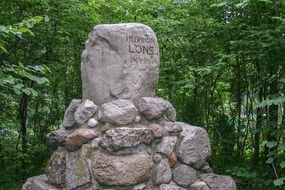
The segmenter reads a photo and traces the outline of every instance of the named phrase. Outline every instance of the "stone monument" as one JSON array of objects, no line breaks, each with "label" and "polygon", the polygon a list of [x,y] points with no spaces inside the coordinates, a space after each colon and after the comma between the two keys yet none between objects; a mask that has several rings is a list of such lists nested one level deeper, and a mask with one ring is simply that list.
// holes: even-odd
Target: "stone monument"
[{"label": "stone monument", "polygon": [[81,70],[82,76],[83,96],[82,100],[76,99],[72,100],[65,112],[61,128],[47,135],[47,144],[54,152],[47,165],[46,174],[29,178],[21,190],[236,190],[236,186],[231,177],[213,174],[212,170],[207,162],[207,158],[211,155],[211,148],[207,132],[203,128],[176,121],[176,111],[170,102],[155,96],[155,88],[158,80],[159,58],[159,50],[156,37],[151,28],[145,25],[136,23],[123,24],[97,25],[90,34],[86,43],[86,47],[82,55]]}]

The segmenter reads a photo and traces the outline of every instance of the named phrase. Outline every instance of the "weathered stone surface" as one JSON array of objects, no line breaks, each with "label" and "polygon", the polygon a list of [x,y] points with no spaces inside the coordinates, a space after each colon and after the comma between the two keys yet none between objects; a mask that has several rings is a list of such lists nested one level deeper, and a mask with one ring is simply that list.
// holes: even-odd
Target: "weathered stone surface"
[{"label": "weathered stone surface", "polygon": [[178,166],[174,168],[173,173],[173,180],[179,185],[184,186],[182,187],[187,187],[191,185],[193,183],[198,179],[196,170],[188,166],[183,164],[179,164]]},{"label": "weathered stone surface", "polygon": [[180,122],[178,124],[183,128],[183,132],[181,134],[182,139],[176,149],[177,156],[180,161],[186,164],[188,164],[197,169],[199,169],[205,162],[206,158],[210,156],[211,154],[211,148],[208,136],[206,130],[200,127],[192,126],[188,124]]},{"label": "weathered stone surface", "polygon": [[81,71],[83,94],[83,99],[89,98],[98,105],[117,99],[127,99],[136,100],[140,97],[145,96],[154,96],[156,84],[158,80],[159,58],[159,49],[156,37],[151,28],[145,25],[137,23],[128,23],[126,24],[111,24],[97,25],[89,35],[89,37],[85,45],[85,49],[82,54]]},{"label": "weathered stone surface", "polygon": [[66,161],[66,151],[62,149],[55,151],[49,161],[46,168],[46,174],[49,182],[53,183],[54,184],[61,185],[65,184],[65,179]]},{"label": "weathered stone surface", "polygon": [[140,184],[135,186],[131,189],[134,190],[146,190],[146,188],[147,188],[145,184]]},{"label": "weathered stone surface", "polygon": [[65,148],[70,151],[73,151],[79,148],[84,144],[88,142],[90,140],[98,136],[98,133],[93,129],[84,128],[80,128],[76,130],[66,138]]},{"label": "weathered stone surface", "polygon": [[164,184],[168,183],[171,179],[172,175],[170,167],[167,159],[163,159],[156,165],[155,165],[152,178],[153,178],[153,183],[156,184]]},{"label": "weathered stone surface", "polygon": [[131,101],[129,100],[118,99],[108,103],[103,104],[101,107],[101,116],[99,119],[104,122],[110,123],[116,125],[126,125],[134,122],[138,113],[137,109]]},{"label": "weathered stone surface", "polygon": [[67,129],[69,129],[75,127],[76,123],[74,116],[74,114],[79,105],[80,105],[81,101],[80,99],[73,99],[70,104],[67,108],[65,112],[63,121],[62,125]]},{"label": "weathered stone surface", "polygon": [[186,190],[186,189],[171,183],[169,184],[164,184],[160,185],[160,190]]},{"label": "weathered stone surface", "polygon": [[154,136],[154,138],[161,138],[166,135],[167,135],[167,132],[164,128],[157,124],[151,124],[147,126],[147,127],[152,129]]},{"label": "weathered stone surface", "polygon": [[161,163],[160,162],[162,158],[163,157],[159,154],[155,154],[154,153],[153,158],[154,163],[159,164],[157,163]]},{"label": "weathered stone surface", "polygon": [[165,130],[166,130],[169,135],[178,135],[181,131],[182,133],[182,127],[178,124],[174,122],[163,122],[162,125]]},{"label": "weathered stone surface", "polygon": [[201,181],[197,181],[195,182],[190,186],[190,190],[210,190],[206,183]]},{"label": "weathered stone surface", "polygon": [[92,119],[89,119],[87,123],[88,127],[93,128],[97,126],[98,122],[95,118],[90,118]]},{"label": "weathered stone surface", "polygon": [[65,174],[66,188],[69,189],[73,189],[77,187],[82,186],[89,183],[91,181],[91,177],[86,160],[80,155],[81,151],[77,151],[73,152],[68,152],[66,155],[66,176]]},{"label": "weathered stone surface", "polygon": [[74,114],[74,117],[77,124],[81,125],[88,121],[96,112],[97,111],[97,107],[91,100],[87,99],[86,99],[79,105]]},{"label": "weathered stone surface", "polygon": [[60,190],[60,189],[48,183],[48,179],[47,179],[46,175],[42,175],[38,176],[35,176],[27,179],[26,183],[23,185],[22,190]]},{"label": "weathered stone surface", "polygon": [[59,130],[53,131],[52,132],[47,134],[46,137],[46,142],[48,146],[51,150],[55,150],[60,146],[64,146],[66,137],[71,133],[72,133],[72,130],[67,130],[64,128],[60,128]]},{"label": "weathered stone surface", "polygon": [[[143,97],[138,100],[138,108],[141,113],[148,119],[150,120],[157,119],[161,118],[164,114],[167,117],[171,116],[172,117],[167,119],[170,119],[168,120],[175,121],[176,113],[169,113],[174,111],[175,112],[175,110],[170,102],[162,98],[156,97],[157,98],[149,97]],[[173,116],[174,114],[175,116],[175,117]]]},{"label": "weathered stone surface", "polygon": [[225,176],[213,174],[202,174],[200,177],[200,179],[206,183],[210,190],[236,190],[237,188],[235,183],[233,179],[229,176]]},{"label": "weathered stone surface", "polygon": [[149,154],[145,153],[134,154],[121,156],[115,156],[104,154],[105,153],[96,152],[92,157],[92,168],[94,177],[96,181],[103,185],[111,186],[112,185],[125,186],[137,184],[144,181],[150,177],[153,164],[151,156]]},{"label": "weathered stone surface", "polygon": [[107,130],[100,143],[101,146],[106,149],[110,151],[117,151],[122,149],[134,147],[142,143],[144,143],[149,144],[153,139],[153,134],[151,129],[147,128],[137,128],[122,127],[118,128],[115,128]]},{"label": "weathered stone surface", "polygon": [[213,173],[212,169],[211,168],[207,162],[204,163],[204,164],[199,170],[204,173]]},{"label": "weathered stone surface", "polygon": [[177,137],[175,136],[165,136],[161,139],[163,140],[156,146],[156,151],[166,155],[168,156],[172,153],[177,141]]}]

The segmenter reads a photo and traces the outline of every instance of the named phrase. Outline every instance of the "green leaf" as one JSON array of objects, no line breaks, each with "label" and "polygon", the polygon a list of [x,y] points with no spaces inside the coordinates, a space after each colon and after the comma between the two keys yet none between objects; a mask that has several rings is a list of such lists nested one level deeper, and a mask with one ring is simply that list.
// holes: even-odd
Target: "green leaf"
[{"label": "green leaf", "polygon": [[31,96],[31,91],[29,89],[25,88],[21,90],[23,91],[22,92],[29,96],[30,94]]},{"label": "green leaf", "polygon": [[280,164],[281,169],[285,168],[285,161],[282,161]]},{"label": "green leaf", "polygon": [[277,141],[268,141],[266,145],[269,149],[273,148],[273,147],[277,146]]},{"label": "green leaf", "polygon": [[283,177],[278,179],[277,179],[273,181],[273,182],[275,186],[282,186],[284,184],[285,178],[285,177]]},{"label": "green leaf", "polygon": [[266,162],[268,164],[272,164],[274,162],[274,158],[272,157],[271,157],[267,159]]}]

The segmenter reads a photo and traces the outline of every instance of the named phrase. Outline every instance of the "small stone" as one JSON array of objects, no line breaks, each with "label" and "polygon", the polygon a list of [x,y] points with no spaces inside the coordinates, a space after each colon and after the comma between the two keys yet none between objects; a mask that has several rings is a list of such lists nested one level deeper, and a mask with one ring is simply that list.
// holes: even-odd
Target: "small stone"
[{"label": "small stone", "polygon": [[158,185],[159,184],[164,184],[168,183],[171,179],[172,176],[170,167],[167,159],[163,159],[154,167],[153,176],[153,180],[154,184]]},{"label": "small stone", "polygon": [[190,190],[210,190],[206,183],[201,181],[197,181],[195,182],[190,186]]},{"label": "small stone", "polygon": [[81,148],[81,156],[85,158],[90,158],[91,155],[93,151],[93,147],[89,144],[83,144]]},{"label": "small stone", "polygon": [[110,151],[117,151],[123,149],[134,147],[142,143],[149,144],[150,144],[153,139],[153,134],[151,129],[147,128],[134,128],[122,127],[120,128],[114,128],[106,131],[100,143],[100,146]]},{"label": "small stone", "polygon": [[207,162],[205,162],[205,163],[199,170],[204,173],[213,173],[212,169],[211,168]]},{"label": "small stone", "polygon": [[100,142],[99,138],[96,138],[92,140],[91,143],[91,147],[94,149],[98,149],[99,148],[99,144]]},{"label": "small stone", "polygon": [[164,184],[160,185],[159,189],[160,187],[160,190],[186,190],[186,189],[176,185],[172,184]]},{"label": "small stone", "polygon": [[140,184],[135,186],[131,189],[134,190],[146,190],[146,185],[144,184]]},{"label": "small stone", "polygon": [[151,156],[147,153],[129,154],[131,155],[117,156],[111,155],[100,152],[94,152],[92,159],[92,169],[94,177],[97,182],[102,185],[110,186],[114,185],[115,186],[125,186],[134,185],[143,182],[149,178],[150,176],[153,164]]},{"label": "small stone", "polygon": [[175,152],[173,152],[169,155],[171,156],[168,156],[168,160],[171,168],[173,168],[177,163],[178,162],[177,159]]},{"label": "small stone", "polygon": [[74,189],[81,186],[85,185],[91,182],[91,177],[86,160],[80,155],[80,151],[76,151],[74,152],[68,152],[66,156],[66,176],[65,174],[66,188],[69,189]]},{"label": "small stone", "polygon": [[46,137],[46,141],[48,146],[51,150],[55,150],[60,146],[64,146],[66,137],[74,131],[70,130],[66,130],[65,128],[60,128],[59,130],[53,131],[47,134]]},{"label": "small stone", "polygon": [[46,175],[41,175],[39,176],[35,176],[27,179],[26,183],[23,185],[22,190],[61,190],[57,188],[50,184],[49,183],[47,178]]},{"label": "small stone", "polygon": [[95,118],[90,118],[92,119],[89,119],[87,123],[88,127],[93,128],[97,126],[98,122]]},{"label": "small stone", "polygon": [[68,153],[64,150],[60,149],[56,151],[55,151],[48,162],[46,169],[46,174],[49,182],[57,185],[61,185],[65,184],[65,179],[66,161],[66,153]]},{"label": "small stone", "polygon": [[159,125],[157,124],[151,124],[146,127],[153,129],[152,130],[154,135],[154,138],[161,138],[167,134],[166,130]]},{"label": "small stone", "polygon": [[237,188],[234,180],[229,176],[225,176],[213,174],[202,174],[201,176],[200,174],[200,179],[206,183],[210,190],[236,190]]},{"label": "small stone", "polygon": [[175,136],[164,136],[162,139],[161,143],[159,143],[156,147],[156,151],[166,155],[168,156],[172,153],[177,141],[177,137]]},{"label": "small stone", "polygon": [[136,117],[138,113],[137,109],[134,105],[130,100],[119,99],[108,103],[103,104],[101,107],[101,114],[102,114],[101,118],[98,119],[101,120],[101,121],[110,123],[116,125],[125,125],[130,124],[134,122]]},{"label": "small stone", "polygon": [[162,158],[160,154],[155,154],[153,157],[154,164],[155,162],[156,164],[160,162]]},{"label": "small stone", "polygon": [[135,122],[138,123],[141,121],[141,118],[138,114],[135,119]]},{"label": "small stone", "polygon": [[162,127],[163,125],[163,128],[167,131],[169,135],[177,135],[181,133],[182,131],[182,127],[178,124],[174,122],[163,122]]},{"label": "small stone", "polygon": [[181,141],[176,148],[176,152],[178,159],[179,160],[184,163],[189,165],[197,169],[199,169],[203,166],[206,161],[207,157],[211,156],[211,148],[208,136],[206,130],[200,127],[192,126],[188,124],[180,122],[176,124],[178,124],[182,127],[183,131],[181,135],[182,140]]},{"label": "small stone", "polygon": [[170,102],[161,98],[145,97],[143,97],[139,99],[138,104],[138,108],[141,113],[149,120],[159,119],[160,118],[164,115],[167,117],[171,116],[170,117],[172,118],[167,118],[171,120],[171,121],[175,121],[176,113],[169,113],[171,112],[175,111],[175,110]]},{"label": "small stone", "polygon": [[64,128],[69,129],[74,128],[76,124],[75,117],[74,119],[74,114],[79,105],[80,105],[81,101],[80,99],[73,99],[70,104],[67,108],[65,112],[64,117],[62,124]]},{"label": "small stone", "polygon": [[66,138],[65,148],[70,151],[73,151],[79,148],[84,144],[88,142],[90,140],[98,136],[97,132],[93,129],[84,128],[80,128],[76,130]]},{"label": "small stone", "polygon": [[86,99],[79,105],[74,114],[74,117],[77,124],[82,125],[86,122],[95,114],[97,110],[97,106],[90,100]]},{"label": "small stone", "polygon": [[194,183],[198,179],[196,170],[188,166],[183,164],[179,164],[178,166],[174,168],[173,173],[173,180],[179,185],[184,186],[182,187],[187,187]]}]

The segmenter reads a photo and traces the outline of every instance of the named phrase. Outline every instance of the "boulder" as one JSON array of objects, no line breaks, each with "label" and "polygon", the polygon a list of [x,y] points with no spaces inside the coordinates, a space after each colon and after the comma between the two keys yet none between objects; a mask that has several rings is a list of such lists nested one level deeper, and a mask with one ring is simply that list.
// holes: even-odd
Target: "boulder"
[{"label": "boulder", "polygon": [[186,189],[176,185],[177,184],[171,183],[169,184],[164,184],[160,185],[159,190],[186,190]]},{"label": "boulder", "polygon": [[206,183],[201,181],[197,181],[195,182],[190,186],[190,190],[210,190]]},{"label": "boulder", "polygon": [[154,124],[149,124],[147,127],[151,129],[152,129],[154,136],[154,138],[161,138],[166,135],[167,135],[167,132],[164,128],[157,124],[153,123]]},{"label": "boulder", "polygon": [[39,176],[35,176],[27,179],[26,183],[23,185],[22,190],[59,190],[62,188],[58,188],[54,186],[49,183],[47,178],[46,175],[41,175]]},{"label": "boulder", "polygon": [[66,130],[65,128],[61,128],[57,130],[51,132],[46,135],[46,142],[48,146],[51,150],[55,150],[60,146],[64,146],[66,137],[74,131],[70,130]]},{"label": "boulder", "polygon": [[76,126],[76,122],[74,116],[74,114],[79,105],[80,105],[81,101],[80,99],[73,99],[70,104],[67,108],[65,112],[64,117],[62,124],[62,126],[66,128],[66,129],[70,129]]},{"label": "boulder", "polygon": [[[176,114],[175,110],[170,102],[161,98],[155,97],[157,98],[151,97],[143,97],[138,100],[138,108],[139,112],[143,114],[148,120],[160,119],[164,115],[170,120],[175,122]],[[170,113],[170,112],[174,112],[175,113]]]},{"label": "boulder", "polygon": [[198,169],[204,165],[206,158],[210,156],[211,154],[211,148],[208,136],[206,130],[200,127],[192,126],[188,124],[180,122],[178,124],[182,127],[183,131],[181,134],[182,141],[177,145],[176,152],[178,159],[178,160],[195,168]]},{"label": "boulder", "polygon": [[74,116],[75,120],[78,125],[82,125],[88,121],[96,112],[97,110],[97,106],[90,100],[86,99],[79,105],[74,114]]},{"label": "boulder", "polygon": [[168,156],[172,153],[177,141],[177,137],[175,136],[165,136],[161,139],[163,140],[156,146],[156,151],[160,153],[164,154]]},{"label": "boulder", "polygon": [[201,176],[200,174],[200,179],[206,183],[209,188],[209,190],[236,190],[237,188],[235,183],[233,179],[229,176],[225,176],[213,174],[202,174]]},{"label": "boulder", "polygon": [[55,151],[52,156],[48,162],[46,169],[46,175],[50,183],[59,185],[63,186],[65,184],[66,160],[66,156],[67,152],[65,150],[61,149],[60,149],[56,151]]},{"label": "boulder", "polygon": [[151,157],[148,153],[142,153],[120,156],[116,156],[110,155],[100,152],[95,152],[92,158],[92,168],[94,177],[96,181],[102,185],[110,186],[114,185],[115,186],[127,186],[137,184],[142,182],[146,180],[150,177],[153,164]]},{"label": "boulder", "polygon": [[168,183],[171,179],[172,175],[170,167],[167,159],[163,159],[156,165],[155,165],[152,178],[153,179],[153,183],[157,185],[160,184],[164,184]]},{"label": "boulder", "polygon": [[182,131],[182,127],[178,124],[174,122],[164,122],[161,124],[164,129],[168,134],[172,136],[173,135],[177,135],[181,133]]},{"label": "boulder", "polygon": [[81,156],[81,152],[79,149],[78,151],[72,152],[68,152],[66,155],[66,175],[65,173],[66,189],[69,190],[74,189],[81,186],[88,184],[91,182],[91,177],[86,160],[82,157]]},{"label": "boulder", "polygon": [[188,166],[183,164],[179,164],[178,166],[173,169],[173,180],[179,185],[184,187],[188,187],[195,182],[198,178],[196,170]]},{"label": "boulder", "polygon": [[85,49],[82,54],[81,63],[82,90],[83,94],[83,99],[89,99],[93,101],[98,105],[117,99],[128,99],[135,101],[139,98],[145,96],[154,96],[155,92],[155,88],[158,80],[159,58],[159,48],[156,37],[151,28],[145,25],[137,23],[126,23],[122,24],[111,24],[97,25],[89,35],[88,39],[85,44]]},{"label": "boulder", "polygon": [[101,107],[101,115],[99,119],[100,120],[104,122],[109,123],[116,125],[125,125],[130,124],[134,122],[138,113],[137,109],[132,102],[133,101],[127,100],[119,99],[108,103],[103,104]]},{"label": "boulder", "polygon": [[137,128],[121,127],[119,128],[115,128],[107,130],[104,135],[100,143],[100,146],[110,151],[117,151],[123,149],[134,147],[142,143],[149,144],[153,139],[153,134],[151,129],[147,128]]},{"label": "boulder", "polygon": [[94,129],[84,128],[80,128],[76,130],[66,138],[65,148],[70,151],[73,151],[79,148],[84,144],[88,142],[90,140],[98,136],[99,134]]}]

